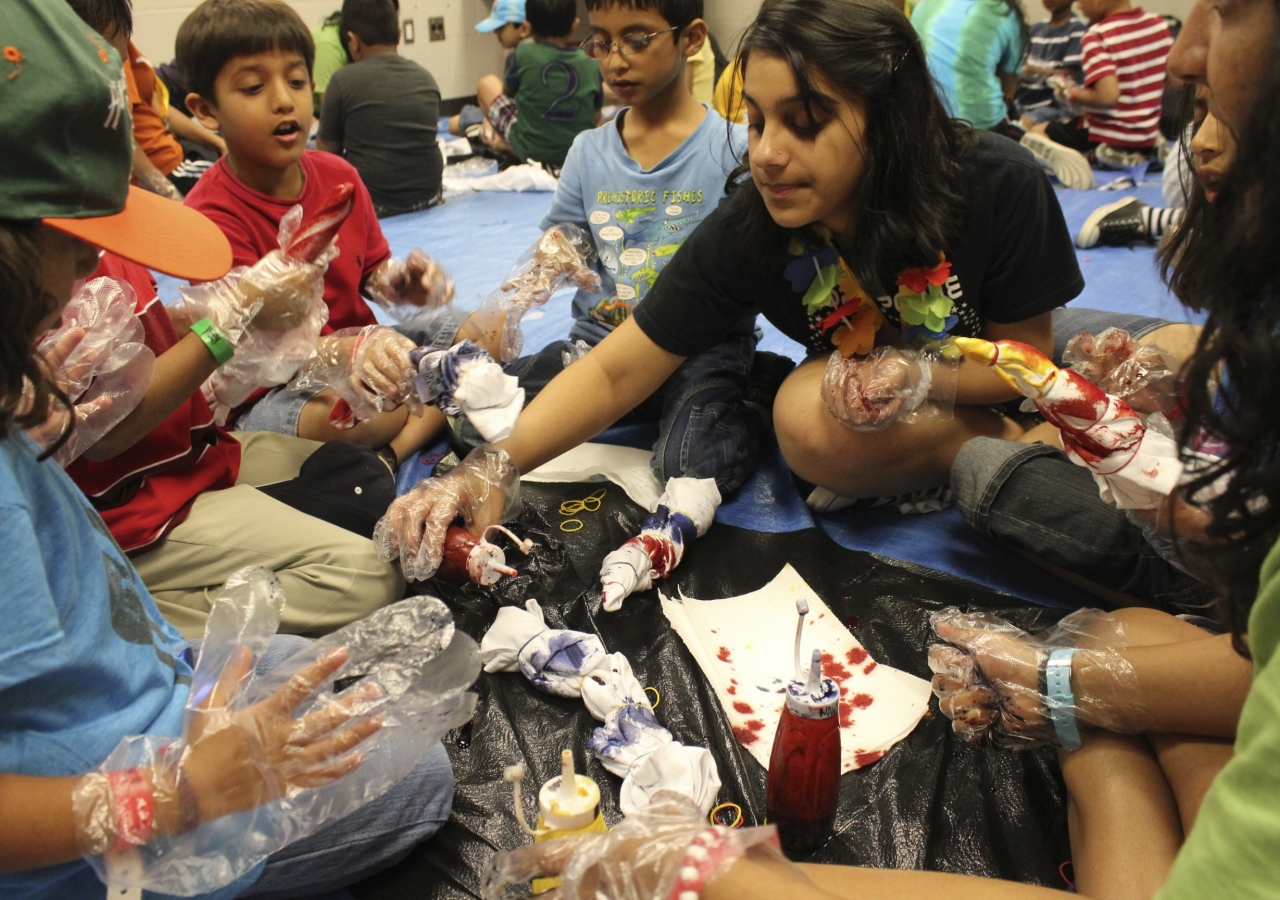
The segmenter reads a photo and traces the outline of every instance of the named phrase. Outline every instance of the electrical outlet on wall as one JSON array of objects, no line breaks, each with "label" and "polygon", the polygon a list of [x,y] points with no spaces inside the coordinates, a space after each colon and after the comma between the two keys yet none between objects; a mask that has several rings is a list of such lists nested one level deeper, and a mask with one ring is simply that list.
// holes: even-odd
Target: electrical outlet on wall
[{"label": "electrical outlet on wall", "polygon": [[441,41],[445,40],[445,25],[443,17],[433,17],[428,19],[429,31],[429,41]]},{"label": "electrical outlet on wall", "polygon": [[414,21],[411,19],[405,19],[402,24],[402,39],[405,44],[410,44],[414,43],[415,39]]}]

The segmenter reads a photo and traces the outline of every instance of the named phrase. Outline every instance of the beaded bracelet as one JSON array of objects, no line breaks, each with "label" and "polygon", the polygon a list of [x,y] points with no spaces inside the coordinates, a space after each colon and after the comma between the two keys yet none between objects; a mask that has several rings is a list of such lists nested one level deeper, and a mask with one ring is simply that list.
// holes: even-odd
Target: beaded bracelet
[{"label": "beaded bracelet", "polygon": [[724,864],[738,859],[736,844],[730,836],[730,829],[723,826],[712,826],[697,835],[686,850],[667,900],[697,900],[710,877]]}]

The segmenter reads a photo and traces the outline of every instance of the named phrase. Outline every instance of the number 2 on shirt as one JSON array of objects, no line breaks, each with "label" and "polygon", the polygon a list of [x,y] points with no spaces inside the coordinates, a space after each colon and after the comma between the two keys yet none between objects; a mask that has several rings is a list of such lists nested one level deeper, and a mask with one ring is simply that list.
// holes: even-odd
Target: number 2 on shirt
[{"label": "number 2 on shirt", "polygon": [[554,60],[545,65],[540,73],[543,86],[549,85],[549,75],[554,71],[563,73],[566,81],[565,88],[548,107],[542,116],[547,122],[572,123],[577,119],[578,103],[562,107],[562,105],[573,98],[577,91],[580,83],[579,75],[576,69],[564,61]]}]

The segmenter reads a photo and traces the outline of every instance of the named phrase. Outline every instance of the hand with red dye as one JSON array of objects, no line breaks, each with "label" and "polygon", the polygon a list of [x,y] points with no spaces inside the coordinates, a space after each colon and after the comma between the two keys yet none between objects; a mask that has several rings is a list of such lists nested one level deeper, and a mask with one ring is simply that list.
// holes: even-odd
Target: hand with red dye
[{"label": "hand with red dye", "polygon": [[403,260],[387,259],[370,274],[364,285],[366,295],[400,321],[406,321],[424,309],[431,309],[446,305],[453,300],[455,292],[454,281],[441,266],[420,249],[414,248]]},{"label": "hand with red dye", "polygon": [[1182,393],[1178,374],[1179,366],[1172,356],[1155,344],[1138,344],[1126,330],[1109,328],[1096,336],[1088,332],[1080,332],[1069,341],[1063,354],[1063,364],[1103,390],[1127,402],[1134,410],[1146,414],[1158,412],[1174,418],[1180,405]]},{"label": "hand with red dye", "polygon": [[931,370],[927,361],[913,350],[882,346],[866,356],[845,358],[838,351],[829,359],[822,386],[822,395],[829,411],[844,424],[859,431],[878,431],[887,427],[903,414],[915,410],[927,400],[931,381]]}]

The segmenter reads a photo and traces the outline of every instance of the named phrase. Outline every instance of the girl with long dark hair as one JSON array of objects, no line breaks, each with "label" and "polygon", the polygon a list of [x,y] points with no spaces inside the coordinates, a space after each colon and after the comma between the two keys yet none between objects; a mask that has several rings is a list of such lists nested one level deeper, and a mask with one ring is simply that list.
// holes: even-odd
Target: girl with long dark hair
[{"label": "girl with long dark hair", "polygon": [[[783,0],[765,6],[742,40],[739,53],[749,125],[749,151],[736,188],[690,236],[628,322],[552,382],[524,411],[511,437],[499,444],[513,467],[524,472],[588,439],[653,393],[685,359],[707,350],[759,312],[811,355],[781,383],[771,415],[783,455],[795,474],[817,486],[825,500],[902,494],[944,485],[959,446],[976,435],[1015,437],[1024,429],[990,407],[1013,398],[1011,389],[988,369],[943,359],[939,349],[951,334],[1016,339],[1052,352],[1052,312],[1084,287],[1060,208],[1046,176],[1029,153],[1010,141],[951,119],[940,100],[917,36],[899,8],[883,0]],[[443,535],[438,523],[452,518],[462,493],[429,482],[390,507],[385,552],[408,562],[436,554]],[[463,487],[466,465],[450,483]]]},{"label": "girl with long dark hair", "polygon": [[[1202,208],[1176,265],[1183,300],[1209,311],[1203,335],[1186,373],[1190,394],[1187,434],[1220,439],[1227,447],[1220,463],[1186,489],[1184,499],[1194,504],[1202,488],[1226,476],[1225,490],[1201,504],[1212,516],[1206,534],[1235,638],[1252,657],[1252,682],[1239,719],[1233,757],[1218,775],[1191,821],[1178,818],[1168,784],[1159,778],[1153,751],[1137,737],[1085,730],[1080,750],[1060,752],[1067,784],[1075,880],[1081,896],[1165,900],[1272,897],[1280,880],[1280,584],[1280,421],[1273,404],[1280,385],[1280,277],[1273,264],[1280,250],[1280,192],[1274,176],[1280,165],[1280,17],[1275,0],[1199,0],[1169,61],[1177,77],[1211,87],[1210,110],[1239,140],[1238,154],[1217,201]],[[792,866],[770,850],[760,829],[717,835],[673,801],[625,823],[608,836],[561,847],[545,844],[503,856],[494,867],[495,881],[565,871],[599,898],[667,896],[673,881],[704,900],[765,898],[1030,898],[1058,896],[1030,886],[937,873],[883,872],[848,867]],[[1068,658],[1066,682],[1052,689],[1037,679],[1049,657],[1036,643],[991,632],[988,644],[952,629],[948,635],[962,640],[986,683],[947,684],[940,707],[959,724],[1027,734],[1050,718],[1043,691],[1081,690],[1092,646]],[[1195,694],[1206,674],[1192,651],[1181,672],[1161,687],[1166,703]],[[1010,643],[1027,651],[1021,664],[1007,648]],[[1220,372],[1225,387],[1212,389]]]}]

